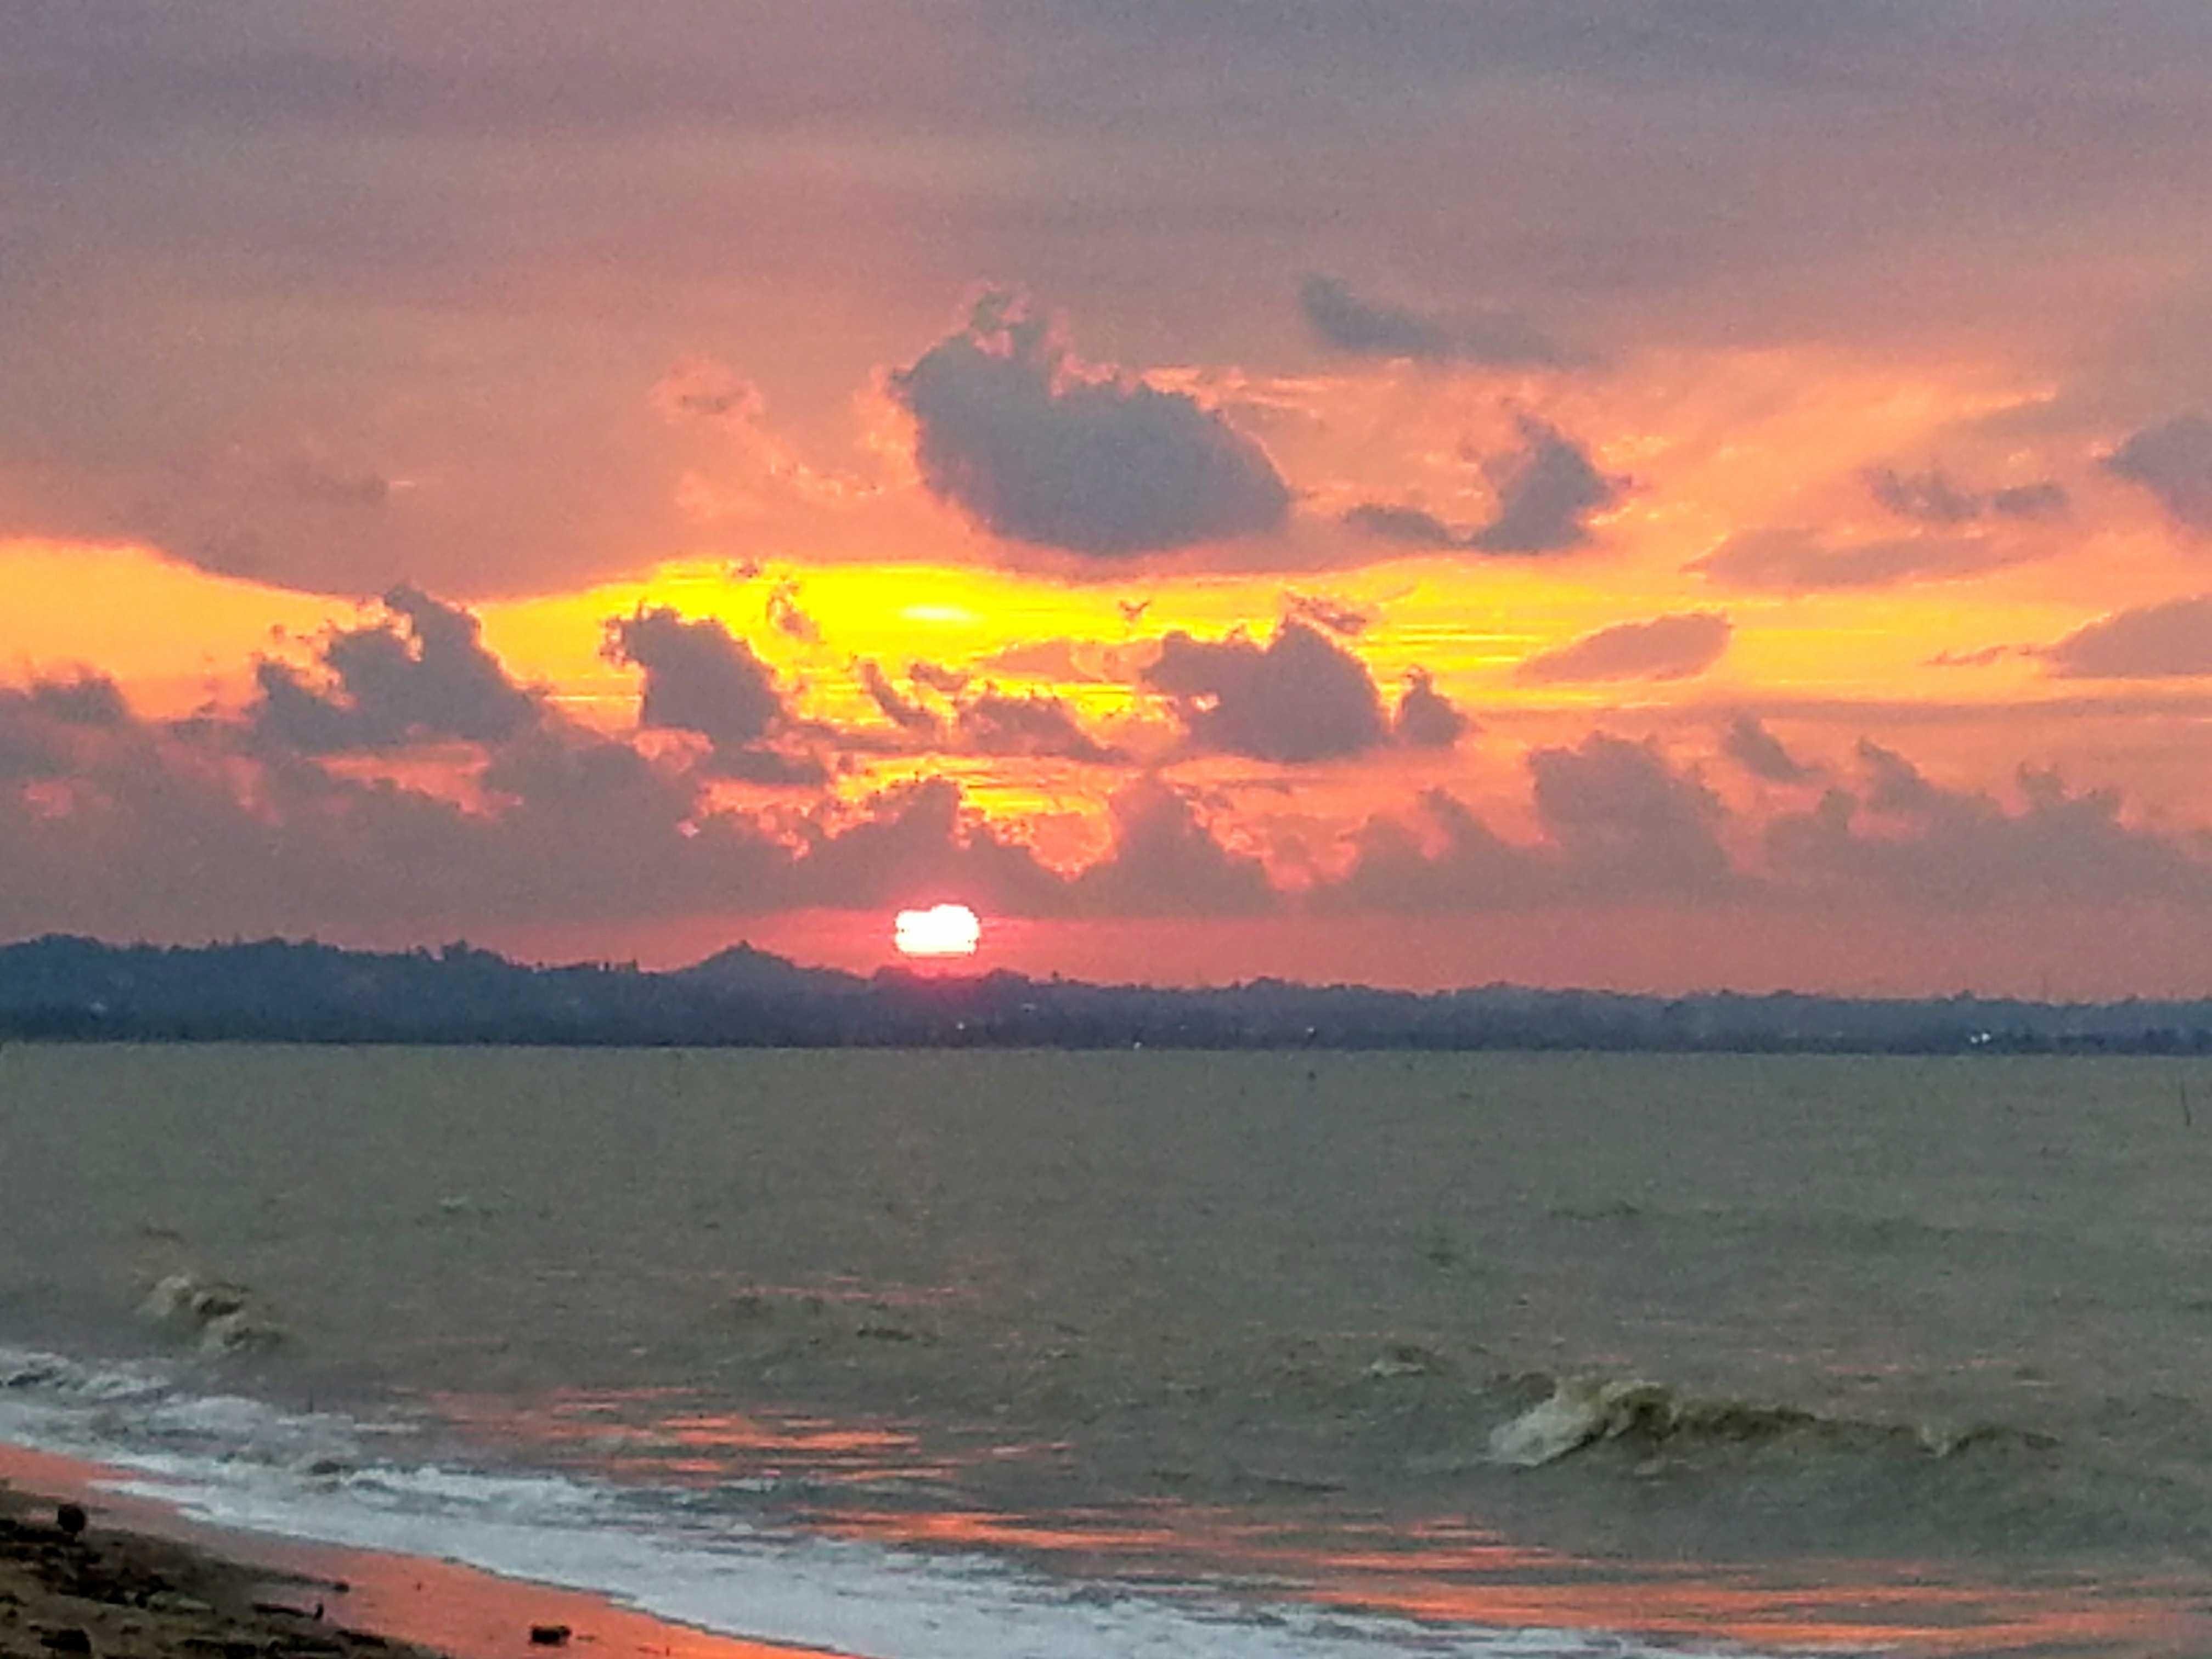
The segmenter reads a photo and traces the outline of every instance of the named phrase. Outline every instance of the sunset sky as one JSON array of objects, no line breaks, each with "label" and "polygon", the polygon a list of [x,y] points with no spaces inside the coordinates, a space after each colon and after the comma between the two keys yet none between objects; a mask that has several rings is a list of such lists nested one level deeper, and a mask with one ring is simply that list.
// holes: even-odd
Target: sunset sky
[{"label": "sunset sky", "polygon": [[890,959],[891,912],[944,901],[982,915],[981,966],[1164,983],[1248,978],[2115,995],[2212,990],[2212,9],[2199,0],[407,0],[342,7],[27,0],[0,16],[0,932],[180,940],[275,933],[387,946],[467,939],[538,959],[690,960],[738,940],[860,969]]}]

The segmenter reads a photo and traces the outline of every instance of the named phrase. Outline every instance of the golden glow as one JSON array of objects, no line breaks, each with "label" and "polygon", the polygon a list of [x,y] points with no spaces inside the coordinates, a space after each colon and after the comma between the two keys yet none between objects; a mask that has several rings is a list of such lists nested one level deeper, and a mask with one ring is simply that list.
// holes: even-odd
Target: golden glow
[{"label": "golden glow", "polygon": [[937,958],[973,956],[981,942],[981,925],[974,910],[957,903],[940,903],[924,909],[902,910],[894,920],[894,946],[901,954],[914,957]]}]

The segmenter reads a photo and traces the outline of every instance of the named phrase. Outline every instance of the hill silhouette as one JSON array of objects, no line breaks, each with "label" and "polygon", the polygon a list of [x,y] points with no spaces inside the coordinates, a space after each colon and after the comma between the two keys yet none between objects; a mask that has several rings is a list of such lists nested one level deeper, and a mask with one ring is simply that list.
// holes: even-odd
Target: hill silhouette
[{"label": "hill silhouette", "polygon": [[2212,1053],[2212,1000],[2055,1005],[1975,998],[1874,1000],[1719,992],[1678,997],[1493,986],[1428,994],[1262,980],[1221,988],[1181,989],[1037,980],[1004,971],[963,976],[887,969],[870,976],[803,966],[742,945],[684,969],[652,973],[623,964],[526,965],[465,944],[398,952],[359,951],[309,941],[270,940],[191,946],[118,945],[78,937],[50,936],[0,947],[0,1039],[115,1041],[220,1041],[682,1046],[963,1046],[1100,1048],[1485,1049],[1949,1053]]}]

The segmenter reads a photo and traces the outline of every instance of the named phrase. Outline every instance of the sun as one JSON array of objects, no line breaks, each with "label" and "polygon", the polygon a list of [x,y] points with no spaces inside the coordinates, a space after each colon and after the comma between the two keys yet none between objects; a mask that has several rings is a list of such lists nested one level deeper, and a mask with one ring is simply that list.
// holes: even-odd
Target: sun
[{"label": "sun", "polygon": [[964,904],[940,903],[926,909],[902,910],[896,915],[894,924],[894,945],[900,953],[908,957],[936,957],[971,956],[976,951],[982,927],[976,913]]}]

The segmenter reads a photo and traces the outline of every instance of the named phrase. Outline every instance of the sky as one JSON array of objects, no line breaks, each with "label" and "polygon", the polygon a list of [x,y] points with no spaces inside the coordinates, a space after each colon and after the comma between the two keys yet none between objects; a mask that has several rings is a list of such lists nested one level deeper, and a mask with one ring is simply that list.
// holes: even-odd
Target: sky
[{"label": "sky", "polygon": [[340,8],[25,0],[0,12],[0,932],[180,941],[280,934],[392,948],[465,939],[533,959],[685,963],[738,941],[862,970],[890,961],[895,909],[964,902],[985,921],[979,967],[1175,984],[1249,979],[2109,996],[2212,993],[2212,13],[2197,0],[396,0]]}]

